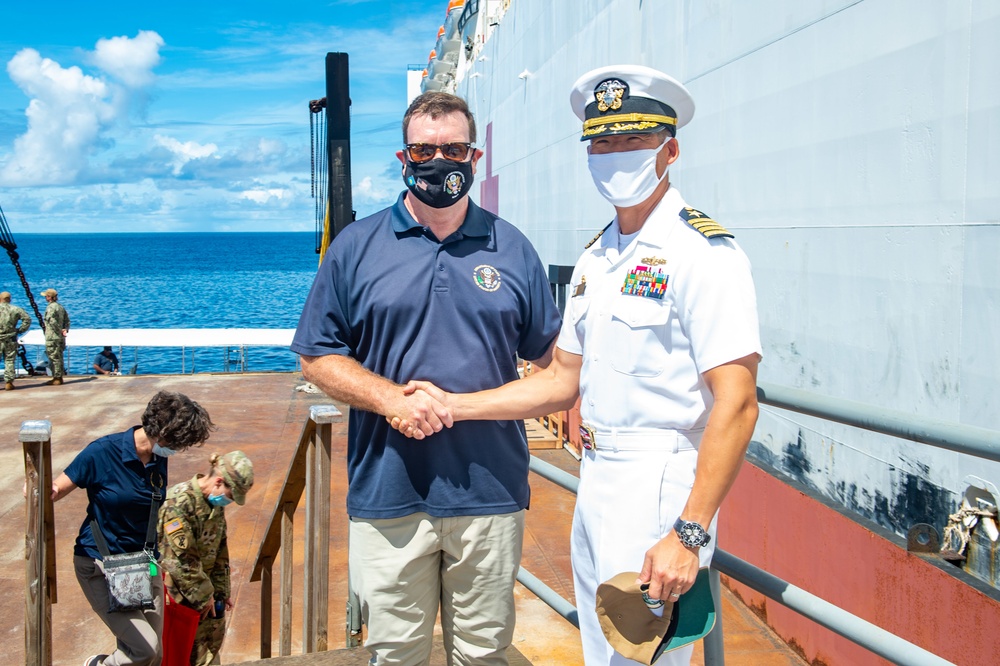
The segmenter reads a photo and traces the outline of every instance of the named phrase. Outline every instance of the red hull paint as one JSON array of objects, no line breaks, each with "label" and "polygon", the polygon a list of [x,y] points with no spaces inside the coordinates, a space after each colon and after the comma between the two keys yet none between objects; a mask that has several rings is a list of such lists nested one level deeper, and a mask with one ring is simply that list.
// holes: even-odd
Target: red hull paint
[{"label": "red hull paint", "polygon": [[[901,539],[894,542],[748,462],[741,472],[719,515],[720,548],[946,659],[960,665],[979,666],[1000,661],[1000,601],[953,576],[945,567],[906,552]],[[801,653],[810,663],[834,666],[890,663],[741,584],[726,578],[727,585],[752,607],[766,614],[767,623],[787,642],[801,648]]]}]

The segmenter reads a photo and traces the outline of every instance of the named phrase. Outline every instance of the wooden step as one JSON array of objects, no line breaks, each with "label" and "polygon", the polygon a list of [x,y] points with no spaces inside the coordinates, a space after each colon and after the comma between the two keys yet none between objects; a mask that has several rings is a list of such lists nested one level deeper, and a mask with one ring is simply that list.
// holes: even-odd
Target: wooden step
[{"label": "wooden step", "polygon": [[[344,648],[323,652],[301,655],[294,655],[263,660],[239,662],[241,666],[367,666],[372,655],[363,647],[356,648]],[[443,641],[441,635],[435,635],[429,666],[445,666],[446,662]],[[531,662],[526,659],[516,648],[510,647],[507,651],[507,655],[510,666],[531,666]]]},{"label": "wooden step", "polygon": [[542,424],[539,420],[533,418],[524,420],[528,443],[529,450],[538,449],[557,449],[563,447],[563,441]]}]

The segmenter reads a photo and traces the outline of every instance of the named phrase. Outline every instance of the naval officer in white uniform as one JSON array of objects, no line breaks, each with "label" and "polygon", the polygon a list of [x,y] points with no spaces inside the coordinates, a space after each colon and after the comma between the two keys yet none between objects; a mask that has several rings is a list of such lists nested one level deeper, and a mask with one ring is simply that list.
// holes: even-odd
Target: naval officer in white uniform
[{"label": "naval officer in white uniform", "polygon": [[[596,187],[615,209],[615,218],[587,248],[574,269],[571,292],[553,363],[546,369],[497,389],[464,396],[445,394],[432,385],[414,381],[409,389],[430,391],[452,410],[455,420],[523,418],[571,407],[580,392],[584,450],[572,537],[572,564],[586,664],[635,664],[614,651],[603,636],[594,608],[597,585],[624,571],[637,571],[650,597],[676,602],[692,585],[700,567],[708,566],[714,549],[717,510],[738,474],[757,419],[756,377],[761,351],[755,293],[749,261],[727,230],[688,204],[670,183],[669,168],[680,157],[676,132],[693,118],[694,102],[683,85],[661,72],[643,66],[611,66],[585,73],[573,86],[570,103],[583,124],[582,140],[589,141],[588,162]],[[692,645],[662,655],[656,664],[690,664]],[[415,424],[393,423],[405,431]]]}]

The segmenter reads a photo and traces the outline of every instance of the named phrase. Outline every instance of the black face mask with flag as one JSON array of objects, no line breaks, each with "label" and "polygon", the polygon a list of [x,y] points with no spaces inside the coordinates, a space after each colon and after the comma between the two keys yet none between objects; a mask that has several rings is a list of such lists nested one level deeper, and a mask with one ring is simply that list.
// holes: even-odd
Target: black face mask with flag
[{"label": "black face mask with flag", "polygon": [[407,159],[403,168],[403,180],[410,192],[420,201],[434,208],[446,208],[456,203],[469,192],[474,179],[471,161],[461,162],[438,158],[421,163],[416,163]]}]

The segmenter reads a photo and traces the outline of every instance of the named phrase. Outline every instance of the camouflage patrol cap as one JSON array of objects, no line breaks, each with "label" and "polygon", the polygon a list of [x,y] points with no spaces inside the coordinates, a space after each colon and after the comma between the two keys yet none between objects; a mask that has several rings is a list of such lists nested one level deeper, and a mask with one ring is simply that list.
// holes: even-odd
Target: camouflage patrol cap
[{"label": "camouflage patrol cap", "polygon": [[254,478],[253,471],[253,466],[249,458],[241,450],[227,453],[219,458],[216,465],[222,478],[232,491],[233,499],[239,506],[244,504],[247,491],[252,487]]},{"label": "camouflage patrol cap", "polygon": [[50,288],[42,291],[41,294],[44,297],[50,296],[54,297],[58,297],[58,292],[54,289]]},{"label": "camouflage patrol cap", "polygon": [[10,302],[11,296],[10,292],[4,291],[0,293],[0,301],[6,302]]}]

